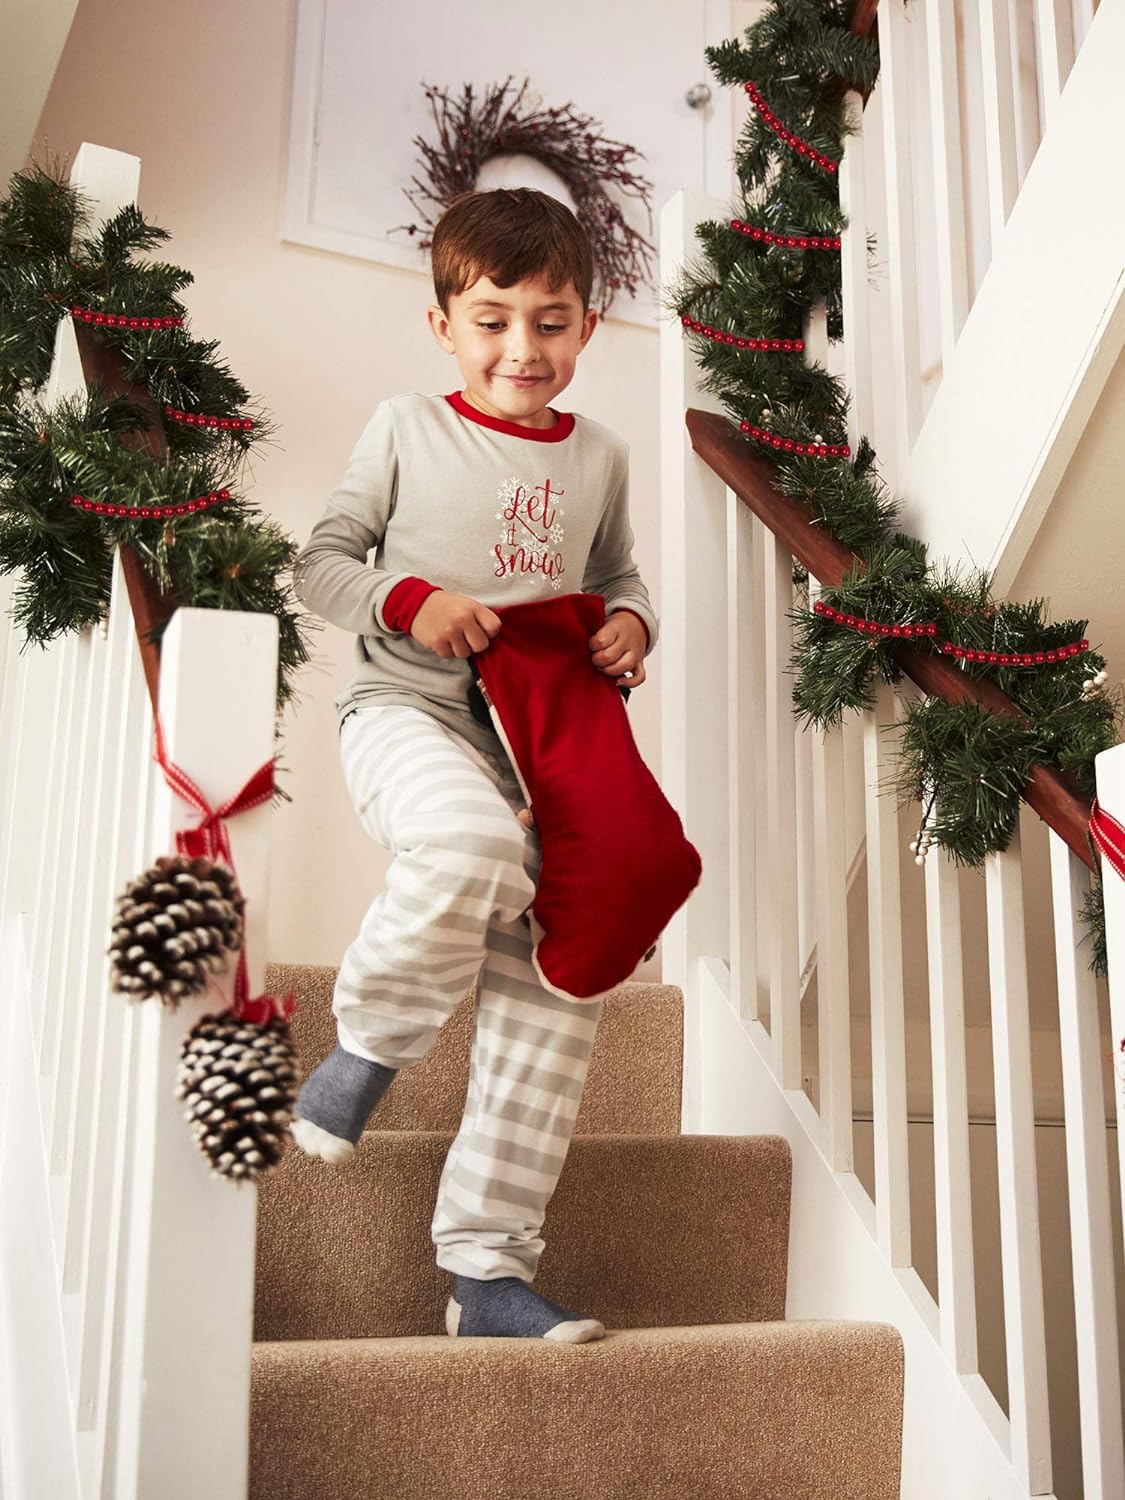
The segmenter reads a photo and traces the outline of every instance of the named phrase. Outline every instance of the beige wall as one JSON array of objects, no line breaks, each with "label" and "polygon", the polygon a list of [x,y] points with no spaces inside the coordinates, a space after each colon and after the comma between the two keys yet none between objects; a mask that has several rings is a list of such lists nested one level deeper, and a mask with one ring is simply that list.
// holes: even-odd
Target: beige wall
[{"label": "beige wall", "polygon": [[[278,423],[276,447],[259,449],[244,489],[264,511],[304,542],[376,401],[399,390],[446,391],[459,385],[456,363],[435,344],[424,319],[433,286],[422,274],[281,243],[279,229],[288,129],[288,102],[295,15],[295,0],[242,0],[236,5],[134,0],[82,0],[36,132],[34,152],[73,155],[83,140],[136,154],[142,161],[140,207],[173,235],[161,256],[192,271],[196,283],[184,294],[195,336],[219,339],[221,356]],[[300,680],[301,701],[287,719],[279,780],[295,800],[278,811],[271,896],[270,959],[337,964],[369,901],[381,890],[389,856],[364,835],[349,803],[339,770],[333,698],[346,676],[350,636],[327,625],[316,639],[316,660]],[[556,404],[585,413],[617,430],[632,445],[632,507],[636,560],[660,614],[657,332],[611,319],[598,328],[579,361],[577,377]],[[627,709],[641,753],[659,778],[660,646]],[[400,154],[407,183],[417,155],[405,128],[402,139],[383,146]],[[423,76],[425,58],[403,57],[403,69]],[[636,977],[659,978],[659,953]]]}]

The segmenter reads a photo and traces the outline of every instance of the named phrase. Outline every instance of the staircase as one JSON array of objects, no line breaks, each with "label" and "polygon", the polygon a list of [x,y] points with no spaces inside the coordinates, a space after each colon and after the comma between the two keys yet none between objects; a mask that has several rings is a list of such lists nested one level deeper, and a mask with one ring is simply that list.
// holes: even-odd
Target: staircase
[{"label": "staircase", "polygon": [[[904,1370],[902,1339],[891,1325],[827,1319],[785,1320],[792,1156],[781,1137],[681,1135],[682,994],[674,985],[624,983],[605,1001],[572,1146],[544,1223],[545,1250],[535,1286],[544,1296],[606,1323],[605,1339],[566,1348],[535,1339],[449,1339],[442,1321],[451,1278],[434,1263],[429,1227],[442,1165],[460,1121],[467,1086],[476,990],[470,990],[425,1058],[395,1078],[350,1164],[336,1169],[293,1150],[260,1186],[251,1410],[250,1500],[359,1500],[364,1497],[524,1500],[529,1494],[622,1500],[626,1497],[752,1496],[757,1500],[888,1500],[899,1495]],[[267,985],[299,996],[292,1033],[306,1073],[334,1046],[333,969],[275,965],[267,968]]]}]

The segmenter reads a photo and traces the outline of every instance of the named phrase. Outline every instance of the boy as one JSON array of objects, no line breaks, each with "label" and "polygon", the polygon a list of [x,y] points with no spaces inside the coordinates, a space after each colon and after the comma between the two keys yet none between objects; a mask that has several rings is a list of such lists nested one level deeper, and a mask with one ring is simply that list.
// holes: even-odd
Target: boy
[{"label": "boy", "polygon": [[366,831],[395,855],[385,883],[341,961],[333,1002],[339,1043],[300,1090],[292,1132],[303,1151],[334,1161],[347,1159],[396,1071],[425,1055],[480,971],[470,1079],[462,1124],[444,1165],[432,1227],[437,1264],[454,1275],[445,1326],[450,1336],[511,1336],[582,1342],[604,1336],[604,1326],[540,1297],[530,1286],[544,1243],[538,1232],[569,1147],[602,1002],[571,1003],[543,989],[532,964],[529,920],[542,855],[532,819],[467,660],[488,647],[503,625],[494,607],[580,590],[604,594],[607,620],[588,643],[595,669],[639,686],[659,625],[631,554],[627,445],[604,425],[548,404],[567,386],[599,315],[588,305],[594,269],[587,234],[564,204],[531,188],[460,194],[437,222],[431,252],[436,302],[427,313],[440,347],[455,355],[465,388],[448,394],[403,393],[380,402],[294,569],[294,592],[316,615],[357,634],[355,675],[336,703],[345,782]]}]

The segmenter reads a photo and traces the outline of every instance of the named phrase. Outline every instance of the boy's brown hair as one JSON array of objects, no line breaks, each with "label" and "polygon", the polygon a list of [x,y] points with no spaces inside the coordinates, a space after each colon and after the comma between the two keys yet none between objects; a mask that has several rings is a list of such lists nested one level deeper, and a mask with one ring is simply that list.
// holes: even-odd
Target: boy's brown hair
[{"label": "boy's brown hair", "polygon": [[464,192],[452,200],[434,227],[431,249],[431,263],[436,301],[448,317],[450,297],[461,293],[484,275],[504,289],[527,277],[543,275],[552,291],[559,291],[571,280],[581,300],[583,315],[589,308],[593,277],[593,258],[588,236],[571,209],[557,199],[536,189],[522,188]]}]

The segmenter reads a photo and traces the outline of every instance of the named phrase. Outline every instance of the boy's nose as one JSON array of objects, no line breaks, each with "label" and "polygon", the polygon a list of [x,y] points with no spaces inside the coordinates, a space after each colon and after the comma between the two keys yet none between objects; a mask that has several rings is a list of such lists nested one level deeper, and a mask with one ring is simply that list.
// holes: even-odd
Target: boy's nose
[{"label": "boy's nose", "polygon": [[519,373],[519,369],[525,369],[538,358],[538,342],[531,330],[514,327],[510,335],[507,348],[507,355],[512,364],[520,368],[512,372]]}]

